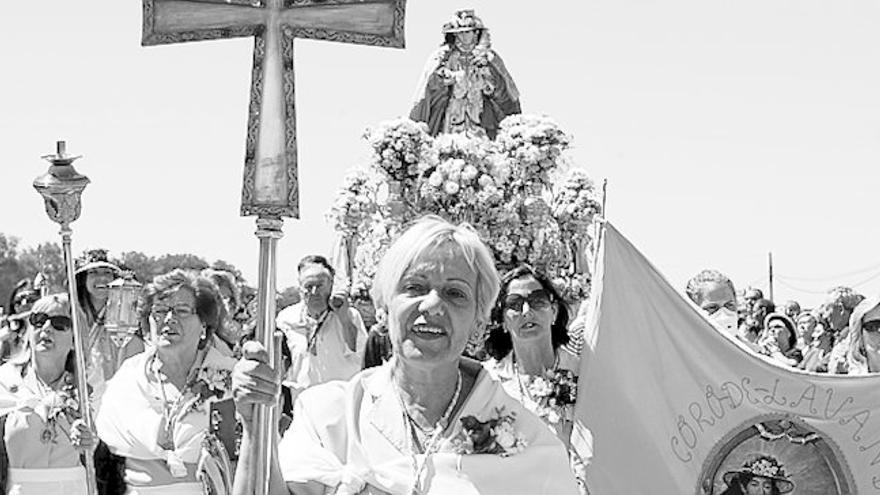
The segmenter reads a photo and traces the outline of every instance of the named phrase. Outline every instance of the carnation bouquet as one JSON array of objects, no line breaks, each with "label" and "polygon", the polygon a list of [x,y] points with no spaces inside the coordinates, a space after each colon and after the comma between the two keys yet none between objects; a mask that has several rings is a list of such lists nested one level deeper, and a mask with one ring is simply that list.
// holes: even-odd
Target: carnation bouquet
[{"label": "carnation bouquet", "polygon": [[529,395],[536,405],[535,412],[540,416],[552,424],[556,424],[565,419],[570,419],[571,408],[575,404],[577,396],[577,378],[572,371],[562,369],[546,370],[543,376],[528,377],[526,388]]},{"label": "carnation bouquet", "polygon": [[514,413],[507,413],[503,407],[494,409],[495,416],[485,420],[480,420],[473,416],[461,417],[462,429],[457,436],[452,439],[452,443],[456,452],[463,455],[482,454],[495,454],[504,457],[522,452],[528,444],[524,436],[514,429],[516,417]]}]

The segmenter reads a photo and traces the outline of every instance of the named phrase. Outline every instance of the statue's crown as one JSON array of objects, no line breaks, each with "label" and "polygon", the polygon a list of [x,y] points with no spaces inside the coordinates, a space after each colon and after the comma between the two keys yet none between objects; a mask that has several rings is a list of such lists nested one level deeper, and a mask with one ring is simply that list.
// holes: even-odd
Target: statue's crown
[{"label": "statue's crown", "polygon": [[456,11],[452,20],[444,24],[442,31],[443,34],[453,33],[481,29],[485,29],[483,22],[477,17],[472,9]]}]

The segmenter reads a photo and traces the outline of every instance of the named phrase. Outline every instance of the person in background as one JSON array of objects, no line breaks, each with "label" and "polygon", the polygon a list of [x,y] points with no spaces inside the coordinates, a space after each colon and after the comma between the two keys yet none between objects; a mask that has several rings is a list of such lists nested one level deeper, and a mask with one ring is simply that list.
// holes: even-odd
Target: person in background
[{"label": "person in background", "polygon": [[792,300],[788,300],[781,304],[778,311],[787,316],[794,321],[798,316],[801,312],[801,308],[800,304],[796,301]]},{"label": "person in background", "polygon": [[847,363],[846,370],[848,374],[857,375],[880,372],[880,296],[862,300],[854,310],[850,322],[850,335],[849,346],[847,350]]},{"label": "person in background", "polygon": [[18,282],[10,295],[8,307],[10,311],[0,332],[0,365],[21,353],[26,348],[26,340],[24,335],[31,306],[40,298],[40,293],[32,288],[30,279],[24,279]]},{"label": "person in background", "polygon": [[243,308],[241,300],[241,292],[233,274],[227,271],[208,268],[201,271],[201,275],[211,280],[217,285],[223,304],[223,323],[214,335],[214,345],[217,350],[229,356],[233,355],[241,340],[244,335],[243,322],[238,319]]},{"label": "person in background", "polygon": [[813,336],[816,329],[818,320],[812,312],[808,311],[802,311],[793,319],[797,328],[797,347],[800,349],[805,350],[810,346],[813,341]]},{"label": "person in background", "polygon": [[76,314],[83,332],[87,336],[88,348],[87,360],[88,364],[88,380],[100,397],[104,383],[112,377],[126,358],[144,351],[144,341],[139,337],[132,338],[121,350],[110,338],[104,327],[104,316],[109,295],[108,285],[122,273],[121,269],[108,261],[107,252],[101,249],[95,249],[86,252],[76,263],[75,278],[78,301],[76,305]]},{"label": "person in background", "polygon": [[764,323],[764,330],[759,340],[758,345],[762,353],[768,355],[774,359],[782,363],[792,367],[797,366],[801,362],[803,355],[796,345],[797,341],[795,325],[788,316],[780,313],[772,313],[766,316]]},{"label": "person in background", "polygon": [[361,370],[367,334],[360,313],[349,306],[348,295],[343,292],[334,291],[333,282],[335,271],[326,258],[318,255],[310,255],[303,258],[298,265],[299,282],[303,299],[298,303],[284,309],[276,316],[276,325],[286,335],[292,358],[292,364],[284,382],[293,388],[294,396],[306,388],[332,380],[347,380]]},{"label": "person in background", "polygon": [[690,300],[695,303],[712,322],[718,327],[731,335],[736,335],[738,321],[737,312],[737,302],[735,289],[731,280],[721,273],[715,270],[706,269],[700,272],[689,280],[686,287],[686,293]]},{"label": "person in background", "polygon": [[746,307],[746,308],[750,314],[753,311],[754,307],[758,300],[764,299],[763,293],[759,288],[749,287],[745,289],[743,297]]},{"label": "person in background", "polygon": [[740,327],[739,334],[742,339],[747,342],[756,345],[764,330],[764,323],[767,315],[775,312],[775,306],[773,302],[767,299],[762,299],[757,300],[752,307],[751,313],[747,315],[745,320]]}]

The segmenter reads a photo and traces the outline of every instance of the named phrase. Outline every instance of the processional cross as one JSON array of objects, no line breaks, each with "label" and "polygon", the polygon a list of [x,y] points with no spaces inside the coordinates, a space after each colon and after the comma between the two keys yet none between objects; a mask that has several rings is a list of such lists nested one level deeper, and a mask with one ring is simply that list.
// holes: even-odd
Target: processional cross
[{"label": "processional cross", "polygon": [[[295,37],[399,48],[404,47],[404,28],[405,0],[143,0],[143,45],[152,45],[253,36],[255,40],[246,142],[241,215],[257,215],[257,236],[260,242],[257,329],[257,337],[264,345],[270,356],[270,364],[275,365],[274,317],[275,313],[275,254],[277,241],[281,236],[282,217],[299,217],[296,128],[295,116],[293,46]],[[276,425],[273,409],[262,407],[255,412],[254,420],[259,432],[254,443],[256,477],[246,489],[249,494],[264,494],[268,492],[270,443]]]}]

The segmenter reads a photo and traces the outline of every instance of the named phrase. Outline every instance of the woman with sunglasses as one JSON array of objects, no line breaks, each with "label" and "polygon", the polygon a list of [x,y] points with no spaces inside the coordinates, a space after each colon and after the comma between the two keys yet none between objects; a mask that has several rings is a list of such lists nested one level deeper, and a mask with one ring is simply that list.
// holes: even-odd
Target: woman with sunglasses
[{"label": "woman with sunglasses", "polygon": [[31,308],[26,331],[27,351],[20,356],[0,366],[0,476],[2,493],[45,495],[58,494],[87,494],[86,473],[81,461],[81,453],[94,449],[96,438],[80,418],[74,379],[74,347],[70,308],[66,294],[42,297]]},{"label": "woman with sunglasses", "polygon": [[142,308],[143,328],[149,328],[153,344],[148,350],[125,361],[107,386],[96,420],[98,434],[110,451],[124,460],[124,476],[128,494],[161,493],[182,494],[223,493],[232,483],[222,477],[232,475],[226,459],[217,455],[213,436],[208,434],[211,404],[228,396],[230,371],[236,360],[219,352],[212,346],[213,338],[223,320],[223,305],[217,286],[204,276],[176,269],[155,279],[146,288]]},{"label": "woman with sunglasses", "polygon": [[876,296],[864,300],[855,307],[850,318],[850,332],[849,345],[846,358],[848,374],[857,375],[880,372],[880,297]]},{"label": "woman with sunglasses", "polygon": [[[492,358],[484,363],[488,370],[502,381],[507,392],[532,410],[536,410],[541,397],[534,397],[530,388],[536,378],[545,377],[560,371],[578,372],[579,359],[564,347],[569,341],[567,327],[569,320],[568,310],[557,291],[547,277],[528,266],[522,265],[503,275],[500,294],[492,314],[492,324],[486,344],[487,351]],[[563,425],[566,421],[553,415],[551,411],[538,411],[547,422],[552,423],[564,442],[568,441]]]},{"label": "woman with sunglasses", "polygon": [[[576,393],[576,382],[579,369],[579,357],[571,353],[565,345],[569,342],[568,326],[569,320],[568,308],[548,278],[528,265],[521,265],[502,276],[500,294],[493,310],[489,336],[486,342],[486,349],[491,358],[483,364],[491,374],[501,382],[505,391],[542,419],[565,445],[569,447],[573,426],[572,417]],[[572,450],[571,455],[572,469],[579,481],[582,493],[586,490],[584,482],[584,463]],[[591,443],[589,431],[579,431],[586,443]]]}]

